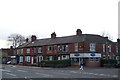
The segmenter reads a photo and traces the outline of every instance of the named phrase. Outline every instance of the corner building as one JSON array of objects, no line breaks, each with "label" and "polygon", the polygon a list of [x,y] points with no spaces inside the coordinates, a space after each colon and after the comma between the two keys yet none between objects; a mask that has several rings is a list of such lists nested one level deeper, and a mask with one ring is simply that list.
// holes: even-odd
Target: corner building
[{"label": "corner building", "polygon": [[56,37],[56,33],[55,32],[51,34],[51,38],[39,39],[37,39],[35,35],[32,35],[31,40],[33,40],[29,42],[27,38],[25,43],[17,48],[17,54],[19,57],[19,64],[26,65],[31,65],[36,64],[36,65],[43,60],[50,60],[48,61],[55,60],[63,60],[70,59],[71,61],[71,65],[74,66],[79,66],[81,61],[83,61],[85,64],[85,66],[92,67],[99,67],[100,65],[100,59],[115,59],[116,50],[115,46],[116,47],[115,43],[109,40],[108,37],[103,37],[99,35],[91,34],[82,34],[82,32],[79,28],[78,30],[77,28],[76,35],[60,37]]}]

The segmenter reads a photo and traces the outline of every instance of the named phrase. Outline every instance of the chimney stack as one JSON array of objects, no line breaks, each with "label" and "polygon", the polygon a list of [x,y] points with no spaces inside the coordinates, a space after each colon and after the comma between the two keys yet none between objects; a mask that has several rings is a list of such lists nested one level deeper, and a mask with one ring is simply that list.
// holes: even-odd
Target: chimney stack
[{"label": "chimney stack", "polygon": [[31,40],[32,42],[36,40],[37,39],[36,35],[32,35],[31,38]]},{"label": "chimney stack", "polygon": [[82,33],[81,29],[77,29],[76,34],[77,35],[81,35]]},{"label": "chimney stack", "polygon": [[26,42],[30,41],[28,40],[30,39],[26,38]]},{"label": "chimney stack", "polygon": [[54,38],[52,39],[56,38],[56,33],[54,31],[51,35],[51,38]]}]

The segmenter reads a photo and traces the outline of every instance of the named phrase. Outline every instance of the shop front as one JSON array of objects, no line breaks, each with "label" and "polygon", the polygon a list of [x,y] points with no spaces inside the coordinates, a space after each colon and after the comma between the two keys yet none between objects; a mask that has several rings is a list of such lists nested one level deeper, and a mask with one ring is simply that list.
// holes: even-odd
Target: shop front
[{"label": "shop front", "polygon": [[91,67],[95,67],[100,66],[100,62],[101,54],[99,53],[71,53],[70,56],[71,61],[71,65],[75,66],[79,66],[82,61],[84,64],[84,66]]}]

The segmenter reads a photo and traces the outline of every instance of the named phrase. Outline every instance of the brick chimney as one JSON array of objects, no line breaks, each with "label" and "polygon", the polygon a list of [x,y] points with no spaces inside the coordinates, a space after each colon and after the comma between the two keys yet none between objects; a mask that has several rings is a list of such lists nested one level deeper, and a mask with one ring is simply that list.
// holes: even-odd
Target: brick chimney
[{"label": "brick chimney", "polygon": [[77,29],[76,34],[77,35],[81,35],[82,33],[81,29]]},{"label": "brick chimney", "polygon": [[36,35],[32,35],[31,38],[31,42],[35,41],[37,39]]},{"label": "brick chimney", "polygon": [[54,38],[52,39],[56,38],[56,33],[54,31],[51,35],[51,38]]},{"label": "brick chimney", "polygon": [[30,41],[28,40],[30,39],[26,38],[26,42]]}]

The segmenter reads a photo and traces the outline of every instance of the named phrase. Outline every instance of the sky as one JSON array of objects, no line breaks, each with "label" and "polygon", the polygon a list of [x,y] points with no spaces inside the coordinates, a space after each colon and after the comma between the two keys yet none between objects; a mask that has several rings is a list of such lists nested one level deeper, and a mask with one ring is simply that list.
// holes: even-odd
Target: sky
[{"label": "sky", "polygon": [[57,36],[57,37],[64,36],[75,35],[77,29],[81,29],[84,35],[85,34],[101,34],[104,32],[108,33],[113,39],[114,42],[117,41],[118,35],[118,1],[120,0],[0,0],[0,44],[0,48],[5,48],[9,47],[8,44],[7,39],[9,35],[14,33],[18,33],[26,37],[30,35],[37,35],[37,36],[39,39],[44,38],[50,38],[52,32],[56,32]]}]

